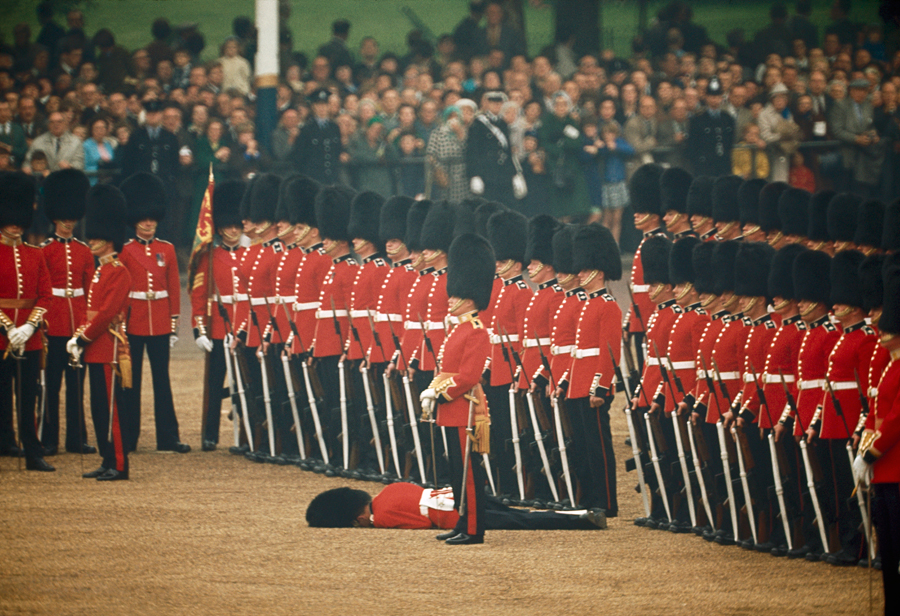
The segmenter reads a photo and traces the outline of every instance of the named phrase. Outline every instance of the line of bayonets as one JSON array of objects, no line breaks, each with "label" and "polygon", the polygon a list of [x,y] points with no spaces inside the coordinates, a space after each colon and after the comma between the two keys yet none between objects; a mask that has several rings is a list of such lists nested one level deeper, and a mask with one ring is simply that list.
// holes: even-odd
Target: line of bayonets
[{"label": "line of bayonets", "polygon": [[[736,401],[732,401],[715,359],[711,371],[703,356],[699,356],[703,376],[718,413],[716,427],[723,469],[733,536],[738,537],[739,518],[733,488],[726,429],[730,429],[749,524],[754,543],[758,539],[748,472],[753,468],[753,459],[741,423],[735,420],[728,422],[722,412],[723,405],[737,414]],[[688,470],[684,445],[685,436],[688,440],[702,502],[709,524],[716,531],[706,480],[713,481],[708,469],[709,454],[702,431],[692,420],[680,420],[677,402],[671,414],[679,463],[682,472],[691,523],[693,527],[697,526],[692,484]],[[803,425],[795,400],[788,387],[783,372],[779,370],[779,378],[789,407],[803,434],[799,444],[809,491],[823,548],[828,551],[826,527],[815,485],[821,481],[821,468],[811,460],[805,435],[807,427]],[[784,495],[783,481],[787,472],[786,455],[782,444],[775,439],[774,429],[767,434],[776,497],[788,548],[794,549]],[[707,408],[700,399],[693,401],[687,394],[669,356],[661,354],[654,341],[653,348],[665,386],[674,401],[680,400],[686,404],[688,418],[693,410],[703,417]],[[649,454],[668,521],[673,521],[660,462],[658,448],[666,448],[658,415],[645,412],[644,416],[650,449]],[[648,518],[651,514],[647,487],[641,461],[642,455],[629,402],[625,407],[631,444],[645,512]],[[848,440],[846,447],[851,467],[854,457],[851,441],[852,433],[829,380],[825,378],[825,386],[837,414],[843,422]],[[869,513],[861,489],[854,491],[862,514],[865,535],[870,552],[870,558],[874,557]],[[757,397],[771,425],[776,425],[755,367],[751,361],[750,366]],[[609,347],[617,377],[622,384],[629,401],[635,396]],[[856,369],[854,371],[863,414],[867,415],[869,410],[868,400],[862,389]],[[629,346],[623,335],[623,354],[630,374],[636,374]],[[632,307],[644,331],[640,310],[631,295]],[[638,384],[644,407],[648,409],[651,405],[643,388]]]}]

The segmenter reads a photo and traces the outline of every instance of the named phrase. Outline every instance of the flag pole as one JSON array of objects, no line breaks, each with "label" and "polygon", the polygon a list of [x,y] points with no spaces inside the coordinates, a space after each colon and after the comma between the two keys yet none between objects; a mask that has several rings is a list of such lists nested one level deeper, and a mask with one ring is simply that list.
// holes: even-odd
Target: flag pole
[{"label": "flag pole", "polygon": [[[206,317],[205,322],[208,329],[208,335],[212,337],[212,309],[215,290],[213,275],[213,246],[214,222],[212,216],[212,202],[214,186],[213,162],[210,162],[208,184],[201,211],[197,232],[202,239],[201,227],[204,216],[203,205],[208,205],[209,215],[209,240],[206,251],[207,257],[206,288]],[[206,439],[207,417],[211,393],[209,384],[210,378],[211,353],[205,353],[201,421],[201,446]]]}]

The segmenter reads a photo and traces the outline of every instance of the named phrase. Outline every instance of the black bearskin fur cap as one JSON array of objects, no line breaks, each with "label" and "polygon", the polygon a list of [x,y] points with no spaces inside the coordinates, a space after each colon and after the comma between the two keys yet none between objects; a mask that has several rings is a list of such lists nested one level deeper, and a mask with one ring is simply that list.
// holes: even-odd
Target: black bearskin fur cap
[{"label": "black bearskin fur cap", "polygon": [[768,279],[768,297],[773,298],[778,297],[787,300],[797,299],[794,289],[793,276],[793,264],[798,255],[806,251],[805,247],[800,244],[788,244],[777,251],[773,256]]},{"label": "black bearskin fur cap", "polygon": [[775,250],[767,244],[762,242],[744,242],[739,245],[735,260],[735,294],[739,296],[754,297],[768,297],[768,279]]},{"label": "black bearskin fur cap", "polygon": [[715,295],[721,295],[727,292],[733,292],[735,289],[735,264],[737,252],[741,244],[739,241],[733,240],[717,243],[713,255],[712,262],[715,290]]},{"label": "black bearskin fur cap", "polygon": [[852,242],[855,236],[859,210],[862,200],[858,195],[847,193],[839,193],[829,202],[827,212],[827,227],[829,235],[834,242]]},{"label": "black bearskin fur cap", "polygon": [[391,240],[397,240],[404,241],[406,236],[407,222],[407,217],[414,202],[412,198],[405,196],[395,196],[388,199],[381,208],[379,223],[379,234],[381,242],[385,243]]},{"label": "black bearskin fur cap", "polygon": [[47,219],[51,221],[64,220],[80,220],[85,216],[86,198],[87,193],[90,188],[90,182],[85,174],[81,170],[70,168],[52,172],[46,177],[41,186],[44,208]]},{"label": "black bearskin fur cap", "polygon": [[794,261],[792,274],[794,287],[795,297],[798,301],[804,300],[828,305],[830,300],[830,279],[831,257],[826,253],[815,250],[806,250],[798,255]]},{"label": "black bearskin fur cap", "polygon": [[660,214],[664,215],[667,211],[672,210],[682,213],[687,213],[687,201],[693,178],[689,172],[679,167],[671,167],[664,170],[660,176],[660,193],[661,205]]},{"label": "black bearskin fur cap", "polygon": [[686,283],[694,283],[695,277],[693,261],[692,257],[694,248],[700,243],[699,239],[693,236],[687,236],[674,242],[669,255],[669,278],[672,285],[675,286]]},{"label": "black bearskin fur cap", "polygon": [[713,266],[713,256],[717,244],[712,242],[701,242],[693,247],[691,258],[694,277],[694,287],[700,295],[715,293],[715,278]]},{"label": "black bearskin fur cap", "polygon": [[811,194],[805,190],[791,187],[784,191],[779,198],[778,207],[779,215],[782,224],[781,229],[784,235],[804,237],[809,227],[809,205]]},{"label": "black bearskin fur cap", "polygon": [[132,227],[142,220],[149,219],[159,222],[165,217],[167,206],[167,197],[165,187],[161,179],[156,176],[146,172],[139,172],[124,180],[120,186],[121,191],[125,197],[126,202],[127,222]]},{"label": "black bearskin fur cap", "polygon": [[463,233],[453,240],[448,253],[448,267],[446,284],[448,297],[456,297],[473,300],[478,310],[486,310],[489,306],[492,291],[496,260],[489,242],[475,233]]},{"label": "black bearskin fur cap", "polygon": [[831,288],[830,301],[832,305],[841,304],[860,308],[864,306],[861,280],[859,274],[859,269],[866,257],[858,250],[848,250],[836,254],[832,259],[830,273],[830,284]]},{"label": "black bearskin fur cap", "polygon": [[600,224],[595,223],[579,227],[575,233],[573,240],[573,265],[574,273],[586,270],[599,270],[604,272],[606,280],[616,281],[622,278],[622,269],[621,258],[618,246],[609,230]]},{"label": "black bearskin fur cap", "polygon": [[127,237],[126,200],[121,190],[110,184],[97,184],[89,190],[86,199],[85,236],[86,240],[105,240],[111,242],[117,251],[121,249]]},{"label": "black bearskin fur cap", "polygon": [[348,231],[352,196],[347,191],[335,186],[328,186],[322,188],[317,194],[315,200],[315,213],[321,238],[336,241],[351,241]]},{"label": "black bearskin fur cap", "polygon": [[655,235],[645,239],[640,248],[640,256],[644,282],[650,285],[670,283],[669,272],[669,255],[672,248],[672,242],[667,237],[660,235]]},{"label": "black bearskin fur cap", "polygon": [[240,205],[245,191],[246,183],[240,180],[225,180],[216,184],[214,188],[212,207],[213,224],[216,229],[231,226],[242,227],[242,220],[240,214]]},{"label": "black bearskin fur cap", "polygon": [[638,168],[634,173],[629,183],[629,193],[632,207],[635,213],[652,214],[661,214],[661,208],[660,179],[664,169],[657,163],[647,163]]},{"label": "black bearskin fur cap", "polygon": [[738,222],[740,219],[740,212],[737,194],[743,180],[739,176],[733,175],[725,175],[717,178],[713,186],[712,195],[712,217],[717,222]]},{"label": "black bearskin fur cap", "polygon": [[507,210],[493,215],[487,222],[488,239],[493,249],[497,261],[513,260],[525,264],[525,250],[526,246],[528,221],[526,217],[520,213],[513,210]]},{"label": "black bearskin fur cap", "polygon": [[527,265],[533,260],[552,266],[553,260],[553,250],[552,243],[553,237],[559,228],[559,222],[552,216],[544,214],[532,217],[528,222],[526,248],[523,262]]},{"label": "black bearskin fur cap", "polygon": [[759,220],[762,230],[766,232],[782,230],[782,222],[779,212],[779,202],[782,194],[790,187],[786,182],[777,181],[779,182],[771,182],[765,185],[759,194]]}]

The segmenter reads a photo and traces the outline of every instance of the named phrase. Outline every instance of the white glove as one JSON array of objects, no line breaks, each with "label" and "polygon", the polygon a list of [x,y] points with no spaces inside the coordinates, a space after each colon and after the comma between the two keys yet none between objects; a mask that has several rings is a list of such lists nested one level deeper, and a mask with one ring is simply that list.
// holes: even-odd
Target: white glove
[{"label": "white glove", "polygon": [[82,352],[82,348],[78,345],[77,341],[77,337],[73,337],[67,341],[66,346],[66,350],[69,355],[77,362],[79,359]]},{"label": "white glove", "polygon": [[8,337],[10,345],[14,351],[24,348],[26,343],[36,330],[35,326],[30,323],[25,323],[22,326],[15,328],[9,332]]},{"label": "white glove", "polygon": [[201,335],[195,339],[195,343],[199,349],[208,353],[213,350],[213,343],[206,335]]},{"label": "white glove", "polygon": [[473,176],[470,181],[470,191],[476,195],[480,195],[484,193],[485,187],[484,183],[481,177],[477,176]]},{"label": "white glove", "polygon": [[527,195],[528,191],[526,182],[524,176],[520,173],[518,173],[513,176],[512,180],[513,192],[516,199],[524,199]]},{"label": "white glove", "polygon": [[852,467],[854,479],[857,484],[861,484],[867,486],[871,483],[873,476],[872,464],[868,463],[861,455],[857,455],[854,460]]},{"label": "white glove", "polygon": [[178,341],[178,336],[171,333],[169,343],[170,345],[170,349],[174,347]]},{"label": "white glove", "polygon": [[563,130],[563,134],[567,137],[571,139],[576,139],[579,137],[580,133],[578,129],[571,125],[567,125]]},{"label": "white glove", "polygon": [[435,404],[436,393],[433,388],[429,388],[421,392],[420,396],[420,400],[422,408],[422,415],[430,418],[432,416]]}]

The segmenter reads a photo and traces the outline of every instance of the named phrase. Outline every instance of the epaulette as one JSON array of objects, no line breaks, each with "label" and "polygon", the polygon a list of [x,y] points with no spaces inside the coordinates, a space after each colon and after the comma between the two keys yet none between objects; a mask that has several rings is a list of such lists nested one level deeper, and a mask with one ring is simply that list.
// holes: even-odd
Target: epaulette
[{"label": "epaulette", "polygon": [[161,239],[154,237],[155,241],[159,242],[163,244],[173,245],[171,242]]},{"label": "epaulette", "polygon": [[325,247],[321,247],[317,249],[316,250],[319,254],[324,256],[325,255],[327,254],[324,248]]},{"label": "epaulette", "polygon": [[516,282],[517,287],[520,289],[527,289],[529,288],[527,283],[523,280],[520,280]]},{"label": "epaulette", "polygon": [[770,319],[765,322],[765,325],[766,329],[775,329],[778,327],[776,323],[772,320]]},{"label": "epaulette", "polygon": [[73,241],[78,243],[88,248],[89,248],[89,245],[84,241],[78,238],[73,238]]},{"label": "epaulette", "polygon": [[617,301],[615,299],[610,293],[606,292],[607,293],[603,293],[601,297],[608,302],[613,302]]},{"label": "epaulette", "polygon": [[823,325],[824,329],[829,332],[833,332],[837,331],[837,327],[832,323],[830,321],[826,321]]},{"label": "epaulette", "polygon": [[797,321],[795,324],[798,330],[802,331],[806,331],[809,329],[806,322],[801,319],[801,320]]}]

